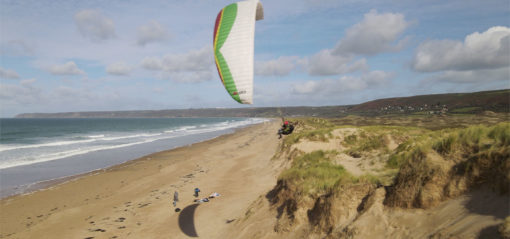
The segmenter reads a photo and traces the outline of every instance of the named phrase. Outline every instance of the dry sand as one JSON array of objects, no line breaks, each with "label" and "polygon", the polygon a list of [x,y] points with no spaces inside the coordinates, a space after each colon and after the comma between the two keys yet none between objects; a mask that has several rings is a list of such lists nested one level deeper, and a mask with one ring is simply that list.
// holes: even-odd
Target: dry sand
[{"label": "dry sand", "polygon": [[[224,231],[233,226],[233,222],[244,216],[245,211],[254,200],[268,191],[274,186],[280,170],[271,159],[275,152],[279,142],[275,133],[278,127],[278,122],[274,121],[239,130],[233,134],[222,136],[212,140],[168,151],[152,154],[130,162],[83,176],[38,192],[3,199],[0,203],[0,238],[187,238],[191,237],[218,238]],[[208,196],[211,192],[219,192],[221,196],[205,203],[199,204],[193,203],[193,191],[196,186],[201,189],[200,198]],[[174,191],[179,191],[179,200],[177,207],[183,209],[180,213],[175,212],[172,203]]]}]

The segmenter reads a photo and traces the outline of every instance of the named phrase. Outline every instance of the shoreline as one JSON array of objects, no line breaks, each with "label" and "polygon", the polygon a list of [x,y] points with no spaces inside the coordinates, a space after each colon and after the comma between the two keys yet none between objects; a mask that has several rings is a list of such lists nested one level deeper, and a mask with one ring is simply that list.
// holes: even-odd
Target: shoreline
[{"label": "shoreline", "polygon": [[[150,153],[133,159],[129,159],[117,164],[95,169],[85,172],[63,176],[51,179],[39,181],[27,184],[20,185],[10,189],[14,193],[9,193],[9,191],[0,194],[0,201],[4,200],[8,200],[13,197],[32,194],[36,192],[50,189],[53,187],[81,178],[115,169],[117,167],[122,167],[127,166],[131,163],[135,163],[136,161],[145,160],[150,157],[150,156],[175,150],[185,147],[188,147],[205,142],[214,140],[221,137],[231,135],[257,126],[268,122],[272,122],[275,120],[270,118],[266,121],[259,123],[242,126],[230,129],[221,130],[216,132],[226,131],[226,133],[216,135],[211,138],[200,139],[197,141],[160,151]],[[21,191],[17,192],[18,188],[22,188]]]},{"label": "shoreline", "polygon": [[[19,195],[0,200],[0,238],[9,238],[47,238],[189,238],[191,233],[185,225],[192,225],[196,235],[206,235],[210,238],[219,238],[235,224],[225,223],[241,219],[255,199],[269,191],[274,185],[280,171],[279,162],[271,160],[280,142],[275,132],[280,125],[276,120],[237,129],[235,133],[225,134],[213,139],[161,152],[153,153],[125,163],[69,180],[46,189],[23,195]],[[201,189],[201,197],[206,197],[214,191],[222,195],[206,203],[198,204],[194,203],[193,191],[196,186]],[[171,202],[174,191],[179,191],[179,201],[176,206],[184,210],[193,206],[195,210],[191,217],[175,212]]]}]

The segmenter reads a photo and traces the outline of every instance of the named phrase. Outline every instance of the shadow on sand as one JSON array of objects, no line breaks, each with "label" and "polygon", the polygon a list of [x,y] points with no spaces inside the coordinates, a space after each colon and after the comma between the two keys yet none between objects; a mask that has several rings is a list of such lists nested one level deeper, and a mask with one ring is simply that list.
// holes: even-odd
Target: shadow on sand
[{"label": "shadow on sand", "polygon": [[481,189],[471,191],[468,194],[470,197],[465,206],[471,213],[475,213],[481,215],[488,215],[493,216],[496,218],[504,220],[509,214],[510,210],[510,193],[500,194],[491,190],[487,188],[479,188]]},{"label": "shadow on sand", "polygon": [[194,216],[196,208],[200,205],[198,204],[193,204],[186,207],[180,212],[178,220],[179,226],[182,232],[188,236],[191,237],[198,237],[198,235],[196,231],[194,220]]}]

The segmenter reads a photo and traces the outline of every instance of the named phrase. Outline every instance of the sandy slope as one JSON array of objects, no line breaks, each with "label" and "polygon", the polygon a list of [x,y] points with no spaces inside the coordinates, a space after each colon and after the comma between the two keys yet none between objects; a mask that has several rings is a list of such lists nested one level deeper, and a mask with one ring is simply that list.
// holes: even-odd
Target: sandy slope
[{"label": "sandy slope", "polygon": [[[306,215],[311,208],[302,207],[298,206],[293,223],[282,232],[274,232],[279,220],[286,220],[285,215],[278,219],[278,208],[270,203],[265,197],[261,196],[247,209],[248,213],[242,218],[232,223],[236,226],[225,232],[224,238],[250,238],[254,239],[299,238],[421,238],[499,238],[498,227],[510,213],[510,195],[501,195],[483,187],[453,199],[447,200],[430,209],[406,209],[387,207],[382,204],[386,194],[384,187],[380,187],[369,196],[362,212],[357,208],[361,201],[341,202],[334,203],[346,206],[344,217],[348,218],[350,213],[351,219],[338,222],[336,231],[327,237],[312,228]],[[357,132],[355,128],[343,128],[333,132],[329,142],[324,142],[303,140],[291,147],[307,153],[317,150],[343,150],[342,141],[347,135]],[[357,176],[367,173],[377,174],[382,165],[377,162],[371,165],[365,157],[355,158],[340,152],[334,162],[343,165],[348,171]],[[396,149],[396,143],[392,140],[388,140],[388,148]],[[355,204],[349,211],[348,204]]]},{"label": "sandy slope", "polygon": [[[0,238],[187,238],[192,237],[217,238],[237,220],[242,217],[249,206],[259,195],[263,195],[274,186],[279,169],[271,159],[278,145],[278,140],[275,134],[279,122],[271,122],[241,130],[235,134],[223,136],[213,140],[174,150],[153,154],[138,160],[95,173],[51,188],[28,195],[13,197],[0,201]],[[193,190],[196,186],[202,190],[201,196],[205,196],[217,191],[223,196],[199,205],[193,203]],[[181,195],[177,206],[184,210],[176,214],[172,205],[173,194],[176,189]]]}]

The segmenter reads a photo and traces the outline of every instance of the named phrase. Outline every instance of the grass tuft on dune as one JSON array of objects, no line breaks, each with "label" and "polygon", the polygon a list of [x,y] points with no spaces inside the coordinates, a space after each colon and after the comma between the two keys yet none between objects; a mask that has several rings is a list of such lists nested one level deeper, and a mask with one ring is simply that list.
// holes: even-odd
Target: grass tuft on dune
[{"label": "grass tuft on dune", "polygon": [[492,126],[476,125],[461,129],[450,129],[431,132],[410,142],[401,145],[390,157],[387,163],[387,167],[400,169],[386,200],[386,204],[392,206],[428,208],[447,198],[457,196],[479,185],[486,184],[495,191],[502,193],[508,193],[510,184],[510,139],[510,122],[503,122]]},{"label": "grass tuft on dune", "polygon": [[340,184],[347,182],[352,182],[356,179],[340,165],[336,165],[331,162],[330,156],[337,153],[335,152],[325,152],[321,150],[306,154],[305,154],[294,159],[291,168],[283,171],[279,177],[279,180],[284,180],[296,186],[297,190],[306,195],[313,195],[322,194],[332,190],[332,189]]}]

